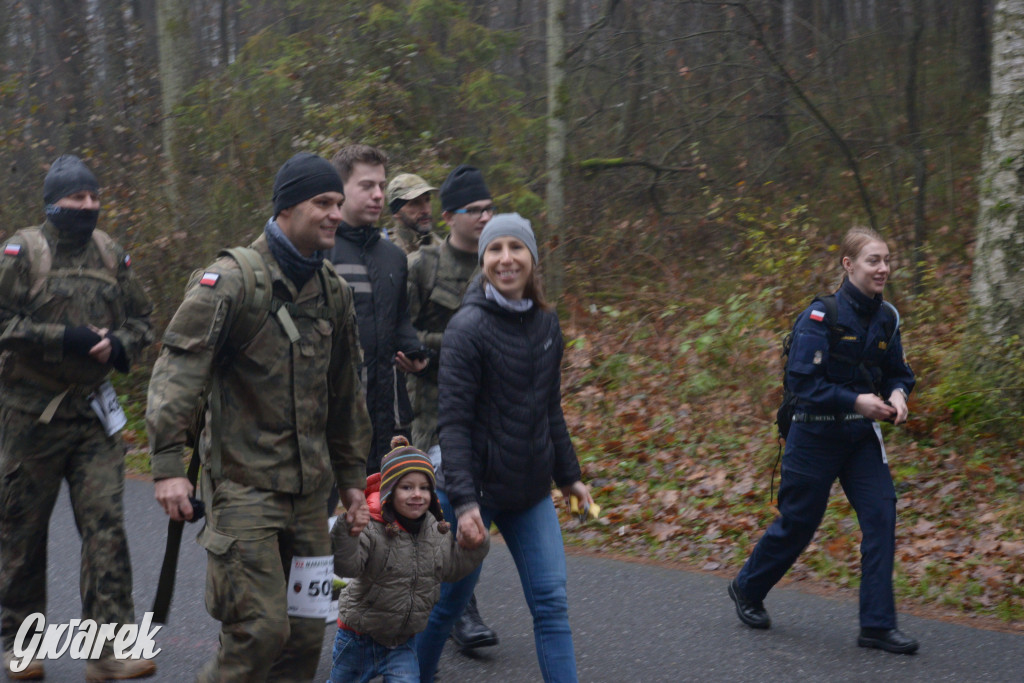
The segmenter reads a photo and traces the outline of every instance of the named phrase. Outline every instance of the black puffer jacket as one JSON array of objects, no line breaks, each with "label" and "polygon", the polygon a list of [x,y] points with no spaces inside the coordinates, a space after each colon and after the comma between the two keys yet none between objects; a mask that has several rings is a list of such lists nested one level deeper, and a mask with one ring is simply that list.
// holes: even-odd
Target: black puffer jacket
[{"label": "black puffer jacket", "polygon": [[439,427],[446,491],[454,508],[473,502],[496,509],[517,510],[528,508],[550,494],[552,480],[561,488],[581,479],[580,467],[567,430],[561,406],[560,375],[564,344],[556,314],[533,308],[523,314],[510,312],[484,297],[481,277],[476,279],[469,287],[460,309],[452,318],[443,337],[439,369]]},{"label": "black puffer jacket", "polygon": [[393,361],[397,351],[409,352],[426,349],[419,340],[409,318],[407,292],[407,262],[405,253],[395,245],[380,239],[380,232],[372,226],[352,227],[342,222],[336,233],[337,238],[330,257],[337,271],[349,284],[353,291],[360,342],[364,355],[363,377],[368,408],[373,428],[373,439],[367,459],[367,473],[379,471],[381,457],[390,450],[390,441],[398,424],[410,421],[410,416],[397,416],[395,399],[396,371]]}]

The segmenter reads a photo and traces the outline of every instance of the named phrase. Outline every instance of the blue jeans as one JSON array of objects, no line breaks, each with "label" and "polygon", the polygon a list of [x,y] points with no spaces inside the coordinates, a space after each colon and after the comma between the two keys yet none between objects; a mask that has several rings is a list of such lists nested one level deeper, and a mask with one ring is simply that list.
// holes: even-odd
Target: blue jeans
[{"label": "blue jeans", "polygon": [[[546,683],[577,682],[577,675],[573,641],[568,618],[567,573],[562,535],[556,510],[550,497],[546,497],[532,507],[522,511],[502,511],[482,506],[480,513],[485,526],[495,523],[502,535],[517,567],[524,593],[533,618],[535,645],[541,672]],[[442,584],[441,599],[432,611],[427,628],[416,637],[416,649],[420,664],[420,682],[431,683],[445,642],[453,625],[471,598],[481,570],[477,569],[459,582]],[[446,496],[438,490],[444,513],[456,532],[456,520]]]},{"label": "blue jeans", "polygon": [[388,648],[376,642],[369,635],[361,635],[339,627],[333,650],[333,662],[330,683],[366,683],[378,676],[383,676],[385,683],[417,683],[419,679],[419,669],[412,639],[395,648]]}]

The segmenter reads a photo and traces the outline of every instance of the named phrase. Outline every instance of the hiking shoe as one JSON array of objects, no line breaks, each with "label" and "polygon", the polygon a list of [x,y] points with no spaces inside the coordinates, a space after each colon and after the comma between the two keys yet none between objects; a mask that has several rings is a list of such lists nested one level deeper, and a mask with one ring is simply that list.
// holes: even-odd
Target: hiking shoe
[{"label": "hiking shoe", "polygon": [[728,592],[730,598],[734,601],[737,614],[740,620],[746,625],[751,628],[758,629],[769,629],[771,621],[762,601],[750,601],[743,596],[738,589],[735,578],[729,585]]},{"label": "hiking shoe", "polygon": [[12,668],[12,664],[20,663],[21,659],[15,656],[13,651],[4,651],[4,668],[8,678],[14,680],[36,680],[44,678],[44,670],[42,661],[34,658],[30,660],[25,668],[19,672],[15,672]]},{"label": "hiking shoe", "polygon": [[911,654],[917,651],[919,647],[918,641],[896,629],[861,628],[857,644],[862,647],[881,649],[890,652],[900,654]]},{"label": "hiking shoe", "polygon": [[121,659],[110,656],[94,660],[89,660],[86,666],[86,681],[91,682],[131,679],[146,677],[153,675],[156,670],[156,664],[150,659]]},{"label": "hiking shoe", "polygon": [[452,630],[451,637],[459,648],[465,650],[498,645],[498,638],[495,632],[484,623],[477,610],[476,599],[474,594],[463,613],[456,622]]}]

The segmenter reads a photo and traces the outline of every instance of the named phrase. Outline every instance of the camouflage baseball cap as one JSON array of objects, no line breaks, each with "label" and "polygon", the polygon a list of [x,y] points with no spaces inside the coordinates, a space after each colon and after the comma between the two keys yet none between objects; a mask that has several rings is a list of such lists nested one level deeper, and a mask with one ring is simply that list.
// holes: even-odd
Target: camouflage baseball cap
[{"label": "camouflage baseball cap", "polygon": [[394,177],[387,186],[386,191],[386,201],[389,206],[396,200],[409,201],[418,197],[426,192],[435,191],[438,189],[432,186],[421,177],[417,175],[409,173],[403,173]]}]

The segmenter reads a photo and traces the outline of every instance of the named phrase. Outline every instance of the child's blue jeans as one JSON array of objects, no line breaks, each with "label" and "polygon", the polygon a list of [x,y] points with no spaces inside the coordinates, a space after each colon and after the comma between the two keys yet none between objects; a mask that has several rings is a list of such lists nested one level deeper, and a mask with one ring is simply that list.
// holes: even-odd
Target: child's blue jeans
[{"label": "child's blue jeans", "polygon": [[377,676],[383,676],[385,683],[419,683],[419,668],[412,638],[395,648],[388,648],[376,642],[369,635],[361,635],[346,629],[338,628],[333,651],[333,662],[330,683],[367,683]]}]

